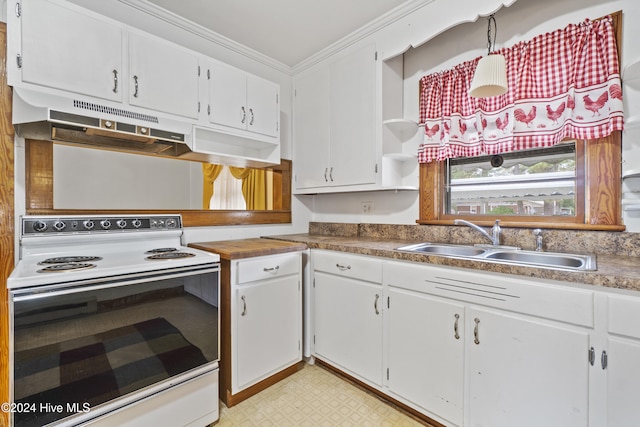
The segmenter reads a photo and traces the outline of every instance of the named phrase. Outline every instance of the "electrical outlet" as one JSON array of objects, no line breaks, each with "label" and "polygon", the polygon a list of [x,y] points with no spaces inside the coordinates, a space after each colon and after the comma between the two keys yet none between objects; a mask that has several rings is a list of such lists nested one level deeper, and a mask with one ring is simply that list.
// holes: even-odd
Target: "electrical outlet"
[{"label": "electrical outlet", "polygon": [[373,201],[364,201],[362,202],[361,203],[361,209],[362,213],[367,214],[372,212],[374,208],[374,204]]}]

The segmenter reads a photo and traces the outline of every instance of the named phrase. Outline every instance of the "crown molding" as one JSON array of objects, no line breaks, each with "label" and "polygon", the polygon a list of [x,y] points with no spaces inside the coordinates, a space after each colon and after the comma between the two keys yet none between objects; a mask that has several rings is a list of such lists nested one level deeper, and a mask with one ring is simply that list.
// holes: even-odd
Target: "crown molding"
[{"label": "crown molding", "polygon": [[292,67],[294,75],[320,62],[380,30],[402,18],[429,4],[437,0],[410,0],[375,19],[334,43]]},{"label": "crown molding", "polygon": [[233,40],[145,0],[117,0],[128,6],[190,33],[275,69],[286,74],[291,75],[306,69],[363,39],[381,29],[435,0],[410,0],[379,17],[299,63],[291,67]]},{"label": "crown molding", "polygon": [[191,33],[208,41],[214,43],[227,49],[270,67],[285,74],[292,75],[292,67],[259,52],[202,26],[145,0],[117,0],[128,6],[167,23],[184,31]]}]

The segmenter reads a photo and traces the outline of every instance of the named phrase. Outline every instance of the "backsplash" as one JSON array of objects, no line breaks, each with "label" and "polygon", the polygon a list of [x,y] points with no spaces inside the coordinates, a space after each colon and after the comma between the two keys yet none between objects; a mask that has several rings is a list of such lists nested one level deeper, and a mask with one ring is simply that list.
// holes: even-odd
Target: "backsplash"
[{"label": "backsplash", "polygon": [[[372,224],[311,222],[309,226],[309,235],[329,235],[365,238],[381,240],[400,240],[420,242],[463,244],[489,243],[487,239],[471,228],[463,226]],[[585,231],[542,229],[543,243],[543,250],[552,252],[589,253],[640,257],[640,233],[596,231]],[[513,228],[502,227],[502,244],[530,250],[535,249],[535,239],[531,229]]]}]

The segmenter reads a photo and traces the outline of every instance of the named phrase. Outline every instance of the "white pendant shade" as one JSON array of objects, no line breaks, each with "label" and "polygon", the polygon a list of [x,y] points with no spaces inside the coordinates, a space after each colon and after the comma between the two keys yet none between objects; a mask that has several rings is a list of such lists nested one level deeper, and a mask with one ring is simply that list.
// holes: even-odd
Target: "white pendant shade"
[{"label": "white pendant shade", "polygon": [[508,88],[506,68],[506,61],[504,56],[499,54],[490,54],[480,59],[478,63],[469,91],[469,95],[476,98],[483,98],[501,95],[507,92]]}]

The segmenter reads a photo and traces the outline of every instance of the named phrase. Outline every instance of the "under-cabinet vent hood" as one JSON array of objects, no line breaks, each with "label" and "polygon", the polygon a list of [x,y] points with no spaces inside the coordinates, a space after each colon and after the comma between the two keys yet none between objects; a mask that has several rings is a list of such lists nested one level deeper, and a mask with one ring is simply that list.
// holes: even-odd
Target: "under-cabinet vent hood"
[{"label": "under-cabinet vent hood", "polygon": [[88,101],[37,90],[14,87],[13,96],[13,122],[17,135],[28,139],[51,140],[57,143],[124,152],[203,162],[241,166],[262,167],[279,163],[279,144],[272,144],[198,125],[193,121],[175,116],[155,114],[150,110],[139,110],[129,107],[117,108],[98,100]]},{"label": "under-cabinet vent hood", "polygon": [[[63,143],[116,151],[122,151],[143,154],[149,154],[175,158],[186,155],[192,160],[199,160],[187,154],[192,153],[189,144],[193,128],[192,124],[162,119],[156,116],[129,110],[114,108],[106,105],[37,92],[14,87],[13,118],[14,126],[18,135],[28,139],[51,140]],[[200,161],[209,161],[205,153]]]}]

